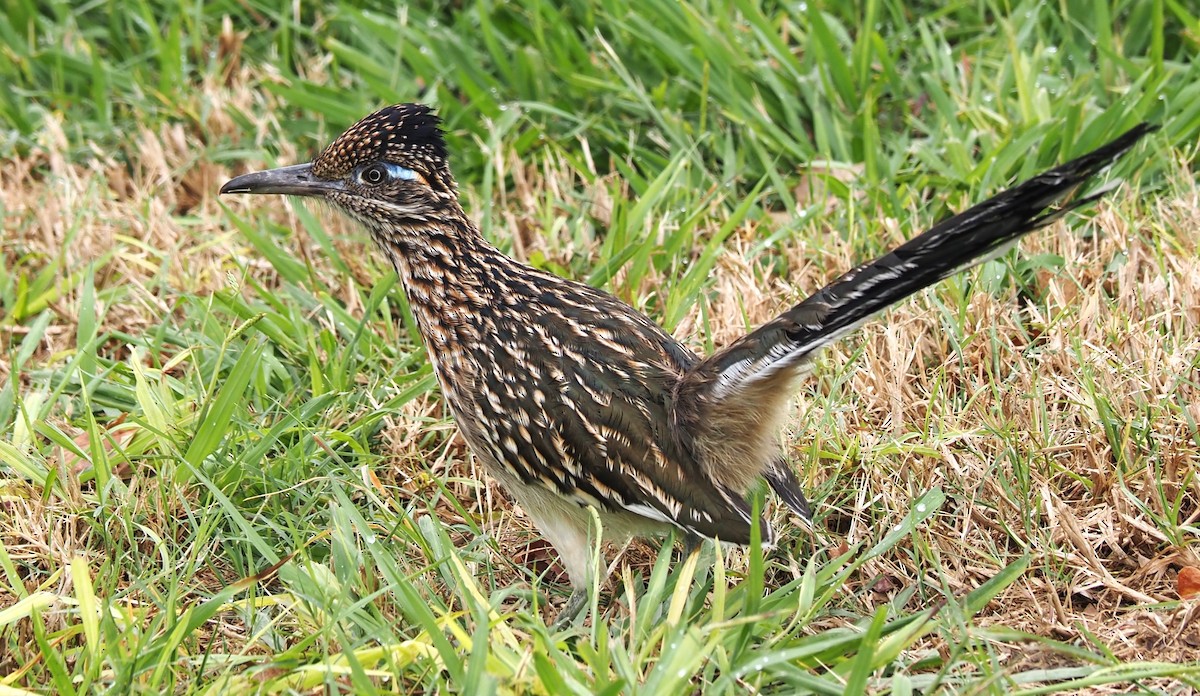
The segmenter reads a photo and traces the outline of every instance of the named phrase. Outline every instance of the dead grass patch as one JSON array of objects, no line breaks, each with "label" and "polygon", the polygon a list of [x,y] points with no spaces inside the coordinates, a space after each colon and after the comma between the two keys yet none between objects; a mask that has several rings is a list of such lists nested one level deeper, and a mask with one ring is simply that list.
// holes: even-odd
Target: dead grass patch
[{"label": "dead grass patch", "polygon": [[[896,522],[919,493],[939,485],[951,495],[947,509],[923,534],[942,562],[938,572],[900,555],[874,561],[861,578],[861,603],[890,601],[901,590],[924,582],[965,593],[993,576],[1005,562],[1027,551],[1034,556],[1033,570],[989,607],[984,622],[1078,642],[1095,638],[1123,659],[1200,660],[1193,606],[1146,607],[1174,600],[1173,580],[1180,567],[1200,563],[1185,539],[1197,519],[1200,403],[1200,255],[1190,231],[1200,227],[1200,194],[1194,185],[1144,208],[1121,197],[1100,205],[1089,221],[1054,226],[1022,243],[1024,255],[1055,254],[1066,260],[1062,272],[1037,274],[1032,290],[1044,300],[1022,304],[1016,291],[989,293],[968,286],[965,312],[957,314],[944,288],[902,304],[828,353],[826,364],[801,392],[791,442],[798,453],[817,449],[848,453],[838,468],[797,458],[796,465],[813,487],[832,492],[816,504],[850,542],[871,536],[878,525]],[[0,169],[0,194],[8,210],[0,256],[9,267],[34,272],[54,258],[69,270],[102,258],[97,290],[126,287],[119,302],[103,309],[104,331],[142,332],[169,319],[180,293],[205,294],[223,286],[240,265],[261,269],[218,205],[215,190],[232,171],[196,156],[197,144],[231,138],[238,130],[228,113],[271,112],[259,94],[210,86],[204,124],[175,124],[134,134],[129,151],[74,164],[65,157],[66,138],[51,121],[39,150]],[[436,492],[436,480],[487,523],[505,558],[550,571],[551,559],[524,519],[468,455],[435,397],[427,395],[392,415],[382,441],[391,467],[380,476],[399,495],[427,498]],[[860,261],[851,242],[835,234],[796,238],[783,248],[788,275],[780,278],[748,253],[755,229],[733,236],[714,273],[706,331],[722,346]],[[589,248],[550,242],[539,233],[545,201],[579,195],[602,221],[611,214],[610,181],[584,187],[563,162],[537,170],[509,161],[514,190],[500,186],[495,199],[505,227],[516,229],[514,253],[527,259],[535,250],[563,265]],[[0,532],[10,553],[49,570],[76,553],[98,554],[97,541],[65,508],[78,501],[49,500],[44,506],[20,497],[5,502]],[[55,321],[35,359],[44,363],[72,348],[79,289],[66,286],[54,301]],[[369,285],[380,271],[356,235],[339,240],[356,281]],[[323,273],[335,273],[304,233],[287,238],[295,254]],[[700,348],[701,315],[695,306],[676,331]],[[1064,658],[1035,649],[1013,656],[1022,665],[1052,666]],[[624,558],[647,573],[654,556],[649,546],[635,545]],[[0,354],[7,354],[20,328],[7,324],[0,331]],[[267,206],[269,219],[295,227],[286,206]],[[522,581],[517,565],[495,570],[500,581]],[[447,523],[461,521],[450,504],[435,508]],[[652,293],[662,276],[651,272],[638,294]],[[222,627],[231,641],[245,635],[238,627]],[[258,137],[272,129],[264,118]]]}]

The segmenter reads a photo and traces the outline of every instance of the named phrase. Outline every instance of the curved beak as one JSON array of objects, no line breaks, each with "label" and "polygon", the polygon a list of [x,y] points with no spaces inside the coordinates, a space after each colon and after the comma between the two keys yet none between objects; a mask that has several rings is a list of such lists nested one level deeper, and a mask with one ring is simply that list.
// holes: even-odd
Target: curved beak
[{"label": "curved beak", "polygon": [[337,180],[322,179],[311,174],[311,163],[297,165],[250,173],[233,178],[221,187],[219,194],[239,193],[260,194],[279,194],[305,196],[321,196],[329,191],[342,190],[342,183]]}]

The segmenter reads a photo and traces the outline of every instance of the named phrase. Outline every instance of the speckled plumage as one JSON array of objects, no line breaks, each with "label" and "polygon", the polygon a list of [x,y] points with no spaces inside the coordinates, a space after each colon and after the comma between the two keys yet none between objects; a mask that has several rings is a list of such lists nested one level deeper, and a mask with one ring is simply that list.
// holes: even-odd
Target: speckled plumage
[{"label": "speckled plumage", "polygon": [[[573,604],[590,581],[588,506],[596,509],[607,533],[650,535],[670,530],[742,544],[751,541],[752,513],[744,495],[756,481],[765,479],[788,506],[807,519],[810,508],[783,456],[777,433],[787,400],[818,350],[882,309],[1010,244],[1023,234],[1092,199],[1078,200],[1051,214],[1043,213],[1152,129],[1142,125],[1107,146],[1035,178],[943,222],[880,259],[858,267],[771,322],[705,360],[698,357],[650,320],[608,293],[525,266],[492,247],[460,207],[437,118],[426,106],[390,106],[363,119],[336,139],[310,164],[240,176],[223,186],[222,192],[281,193],[321,196],[364,225],[400,276],[447,404],[472,451],[517,499],[560,553],[576,587]],[[771,527],[762,521],[763,539],[772,540]]]}]

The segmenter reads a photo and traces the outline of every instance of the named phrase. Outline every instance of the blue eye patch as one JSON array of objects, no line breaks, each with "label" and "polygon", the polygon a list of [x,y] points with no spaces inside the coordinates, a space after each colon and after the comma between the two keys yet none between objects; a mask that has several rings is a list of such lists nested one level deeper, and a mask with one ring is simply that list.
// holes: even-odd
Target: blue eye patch
[{"label": "blue eye patch", "polygon": [[419,180],[420,176],[414,170],[395,164],[387,162],[378,162],[360,170],[356,176],[361,181],[370,185],[377,185],[382,183],[386,180],[395,181],[412,181]]},{"label": "blue eye patch", "polygon": [[419,179],[416,171],[394,164],[385,162],[381,164],[386,170],[389,176],[394,179],[407,180],[411,181]]}]

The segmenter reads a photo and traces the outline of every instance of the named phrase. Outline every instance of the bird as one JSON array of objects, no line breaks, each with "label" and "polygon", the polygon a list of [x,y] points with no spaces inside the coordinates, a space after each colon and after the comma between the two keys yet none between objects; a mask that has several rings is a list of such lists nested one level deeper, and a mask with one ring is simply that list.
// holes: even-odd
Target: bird
[{"label": "bird", "polygon": [[1074,192],[1158,127],[1144,122],[1097,149],[1033,177],[936,224],[882,256],[851,269],[799,303],[709,356],[698,355],[646,316],[608,292],[534,268],[509,257],[487,240],[461,205],[440,118],[430,106],[406,103],[383,107],[342,132],[310,162],[236,176],[221,187],[220,194],[279,194],[320,199],[363,226],[399,276],[443,397],[471,452],[512,496],[556,550],[573,589],[554,623],[563,626],[583,610],[595,573],[592,555],[595,516],[606,538],[657,537],[673,532],[692,547],[703,537],[737,545],[749,545],[755,525],[764,546],[775,543],[773,527],[751,508],[747,495],[764,481],[799,518],[811,524],[813,510],[786,458],[780,435],[789,401],[822,350],[890,306],[939,281],[1000,254],[1025,235],[1108,193],[1074,197]]}]

